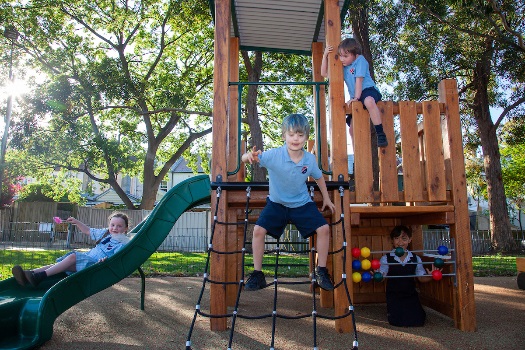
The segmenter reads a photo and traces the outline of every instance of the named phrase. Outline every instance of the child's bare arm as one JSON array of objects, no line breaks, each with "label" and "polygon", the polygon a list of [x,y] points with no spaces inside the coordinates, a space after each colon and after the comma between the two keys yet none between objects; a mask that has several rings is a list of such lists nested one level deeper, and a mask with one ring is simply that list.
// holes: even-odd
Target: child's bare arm
[{"label": "child's bare arm", "polygon": [[335,210],[335,206],[330,199],[329,195],[327,190],[326,183],[323,177],[322,176],[318,179],[316,179],[316,182],[322,194],[323,199],[323,203],[322,210],[324,210],[327,206],[333,213]]},{"label": "child's bare arm", "polygon": [[261,150],[256,150],[256,146],[253,146],[252,151],[250,151],[244,154],[243,155],[241,158],[242,162],[251,164],[254,162],[258,163],[259,161],[259,155],[262,153]]},{"label": "child's bare arm", "polygon": [[327,46],[325,49],[323,56],[321,67],[321,74],[323,77],[327,77],[328,75],[328,54],[333,51],[333,47],[331,46]]},{"label": "child's bare arm", "polygon": [[364,78],[362,77],[356,77],[355,88],[353,99],[354,100],[358,100],[361,98],[362,88]]},{"label": "child's bare arm", "polygon": [[78,229],[85,234],[89,235],[90,233],[90,229],[88,226],[77,219],[73,217],[70,217],[66,220],[64,220],[68,223],[70,223],[77,226]]}]

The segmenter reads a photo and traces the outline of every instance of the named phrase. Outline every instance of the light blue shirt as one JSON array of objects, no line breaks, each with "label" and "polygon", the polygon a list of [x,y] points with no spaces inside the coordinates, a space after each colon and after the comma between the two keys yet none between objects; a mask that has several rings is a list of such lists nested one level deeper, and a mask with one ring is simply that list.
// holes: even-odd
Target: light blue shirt
[{"label": "light blue shirt", "polygon": [[352,64],[347,66],[343,66],[343,75],[351,100],[355,95],[355,84],[357,76],[363,78],[362,90],[372,87],[379,91],[371,77],[369,69],[369,65],[363,55],[359,55],[356,59]]},{"label": "light blue shirt", "polygon": [[306,183],[308,177],[311,176],[317,180],[323,175],[317,164],[315,156],[308,152],[303,150],[303,157],[297,164],[292,161],[288,153],[287,146],[283,145],[282,147],[268,150],[259,155],[259,165],[268,169],[269,181],[269,199],[273,202],[278,203],[290,208],[294,208],[302,206],[307,203],[312,201],[310,197]]},{"label": "light blue shirt", "polygon": [[[114,254],[119,250],[129,241],[129,237],[124,234],[109,234],[103,239],[96,246],[86,253],[86,255],[96,260],[112,256]],[[90,228],[90,237],[95,241],[99,239],[107,232],[107,228],[103,229],[98,229]]]}]

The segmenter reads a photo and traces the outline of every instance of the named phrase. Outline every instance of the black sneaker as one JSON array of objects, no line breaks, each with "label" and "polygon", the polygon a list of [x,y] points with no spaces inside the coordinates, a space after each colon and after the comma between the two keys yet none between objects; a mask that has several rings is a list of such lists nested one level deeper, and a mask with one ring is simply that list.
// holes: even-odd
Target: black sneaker
[{"label": "black sneaker", "polygon": [[29,282],[26,277],[25,273],[21,266],[17,265],[12,268],[12,273],[19,285],[24,286]]},{"label": "black sneaker", "polygon": [[315,275],[316,282],[319,287],[325,290],[330,291],[334,289],[334,287],[327,269],[317,266],[314,273]]},{"label": "black sneaker", "polygon": [[253,291],[265,288],[267,286],[264,273],[261,271],[253,271],[255,272],[251,273],[246,282],[244,288],[245,291]]},{"label": "black sneaker", "polygon": [[386,135],[384,132],[378,132],[380,133],[376,133],[377,139],[377,146],[380,147],[384,147],[388,146],[388,143]]}]

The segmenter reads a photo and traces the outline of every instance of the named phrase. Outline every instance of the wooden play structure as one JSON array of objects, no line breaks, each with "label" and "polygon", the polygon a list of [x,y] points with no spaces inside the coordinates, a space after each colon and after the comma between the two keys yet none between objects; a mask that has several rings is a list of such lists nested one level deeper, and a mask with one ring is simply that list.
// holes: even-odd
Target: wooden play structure
[{"label": "wooden play structure", "polygon": [[[471,251],[465,172],[456,80],[443,80],[439,85],[439,99],[435,101],[383,101],[379,105],[389,144],[386,148],[372,149],[368,113],[360,103],[353,103],[351,110],[346,110],[341,62],[330,54],[328,97],[322,88],[316,106],[320,123],[315,123],[316,153],[324,170],[328,169],[327,182],[342,182],[350,184],[342,197],[333,189],[332,198],[337,210],[328,220],[334,222],[341,216],[341,200],[345,219],[345,229],[349,247],[369,247],[373,252],[392,249],[389,232],[397,224],[410,225],[414,231],[412,250],[423,250],[422,225],[444,224],[449,226],[451,237],[455,242],[456,275],[421,286],[421,297],[424,304],[450,317],[461,331],[476,331],[476,326]],[[341,39],[341,21],[347,11],[348,1],[318,0],[273,1],[269,0],[210,0],[215,25],[212,184],[244,182],[240,172],[235,172],[239,167],[240,142],[237,130],[240,117],[238,113],[239,50],[279,51],[312,55],[313,82],[322,82],[320,68],[325,42],[336,47]],[[214,280],[237,281],[243,266],[231,255],[213,255],[210,273]],[[247,195],[242,191],[223,191],[217,214],[226,221],[237,221],[242,214]],[[385,301],[384,283],[352,283],[351,278],[348,284],[354,304]],[[224,314],[235,298],[235,285],[212,284],[210,292],[211,314]],[[231,251],[239,248],[239,229],[235,226],[217,226],[213,244],[216,250]],[[320,299],[323,306],[334,308],[336,316],[344,314],[349,307],[341,287],[332,292],[321,291]],[[345,113],[352,113],[354,122],[355,178],[349,179]],[[337,257],[331,261],[331,273],[335,280],[339,280],[345,263],[347,271],[351,271],[351,260]],[[267,190],[252,190],[250,206],[255,209],[264,207]],[[379,186],[373,187],[372,152],[379,152]],[[350,320],[343,318],[334,321],[337,332],[351,332]],[[342,245],[342,228],[333,225],[332,238],[334,248]],[[225,330],[228,322],[225,318],[210,318],[212,330]],[[312,31],[300,26],[312,24]],[[398,130],[400,139],[396,141],[394,130]],[[212,208],[217,203],[212,192]],[[328,120],[330,135],[324,126]],[[331,154],[328,158],[328,143]]]}]

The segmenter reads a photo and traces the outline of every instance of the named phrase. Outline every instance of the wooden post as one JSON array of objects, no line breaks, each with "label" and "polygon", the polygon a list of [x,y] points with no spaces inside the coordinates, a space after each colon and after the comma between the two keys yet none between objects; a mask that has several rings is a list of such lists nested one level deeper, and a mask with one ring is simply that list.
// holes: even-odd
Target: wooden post
[{"label": "wooden post", "polygon": [[[348,161],[346,139],[347,141],[347,128],[345,122],[345,111],[344,88],[342,69],[342,64],[338,58],[337,51],[328,56],[328,73],[330,85],[328,89],[330,105],[329,104],[331,131],[331,158],[332,180],[337,180],[339,175],[342,175],[344,181],[348,181]],[[325,22],[326,44],[337,48],[341,40],[341,30],[339,0],[325,0],[324,4],[325,14]],[[334,292],[335,315],[340,316],[347,312],[349,306],[344,288],[337,288]],[[351,259],[344,261],[342,253],[333,259],[333,276],[335,283],[341,279],[344,264],[346,263],[346,270],[347,276],[351,271]],[[341,217],[341,201],[343,201],[343,207],[345,211],[349,211],[349,194],[342,197],[334,194],[334,202],[336,209],[334,219]],[[337,248],[341,247],[343,243],[343,231],[341,225],[335,225],[332,230],[333,245]],[[335,320],[335,327],[338,332],[352,332],[351,320],[347,317]],[[350,243],[351,239],[350,215],[346,215],[345,223],[346,241]],[[347,279],[348,288],[351,295],[354,293],[351,279]]]},{"label": "wooden post", "polygon": [[[314,105],[314,115],[315,141],[313,144],[313,151],[318,159],[321,159],[321,163],[322,169],[327,170],[329,157],[327,137],[326,126],[326,97],[324,85],[319,87],[319,101],[316,100],[316,86],[313,87]],[[323,43],[319,42],[312,43],[312,63],[313,81],[318,82],[324,81],[324,77],[322,77],[320,68],[321,66],[324,49]],[[320,289],[320,303],[321,307],[329,308],[333,308],[333,293]],[[329,255],[327,262],[327,267],[328,271],[332,271],[332,257]],[[329,175],[324,175],[325,179],[329,179]],[[317,110],[319,110],[319,115],[317,115]],[[319,151],[319,145],[320,147],[320,154]]]},{"label": "wooden post", "polygon": [[[238,93],[238,86],[232,84],[229,88],[228,138],[228,149],[227,162],[229,171],[233,171],[240,165],[239,173],[242,173],[243,164],[239,164],[238,154],[241,150],[240,141],[238,137],[238,124],[239,120],[238,109],[238,102],[240,97]],[[239,81],[239,38],[229,38],[230,43],[229,52],[229,81],[235,82]],[[227,251],[239,251],[242,247],[242,242],[237,241],[237,228],[234,224],[227,226]],[[226,286],[227,306],[235,306],[238,285],[230,284]],[[229,268],[226,271],[226,281],[239,281],[242,273],[239,269]],[[226,260],[226,266],[240,266],[241,257],[237,254],[229,254],[225,256]],[[228,209],[228,221],[237,221],[237,210]],[[237,181],[238,175],[229,175],[227,181]]]},{"label": "wooden post", "polygon": [[455,239],[456,247],[456,278],[457,284],[455,294],[455,327],[463,331],[476,331],[476,312],[475,307],[471,241],[467,199],[466,180],[459,107],[459,101],[456,81],[452,79],[441,80],[439,87],[439,101],[445,103],[445,117],[442,121],[443,137],[443,148],[445,160],[449,163],[452,182],[451,194],[454,207],[455,223],[450,225],[450,236]]},{"label": "wooden post", "polygon": [[[217,181],[217,177],[221,176],[223,181],[227,181],[226,153],[228,137],[227,132],[229,61],[230,20],[231,0],[215,0],[214,66],[214,89],[213,112],[213,142],[214,146],[212,150],[212,181]],[[212,283],[210,287],[210,314],[226,314],[227,310],[226,295],[226,285]],[[210,273],[212,279],[219,281],[226,281],[226,255],[212,254]],[[225,225],[216,225],[214,235],[213,246],[215,250],[225,251],[227,246],[227,238]],[[210,329],[219,331],[227,329],[227,318],[210,318]],[[218,218],[225,218],[227,213],[227,198],[221,198],[217,214]],[[216,195],[212,195],[210,207],[214,208],[217,200]]]}]

